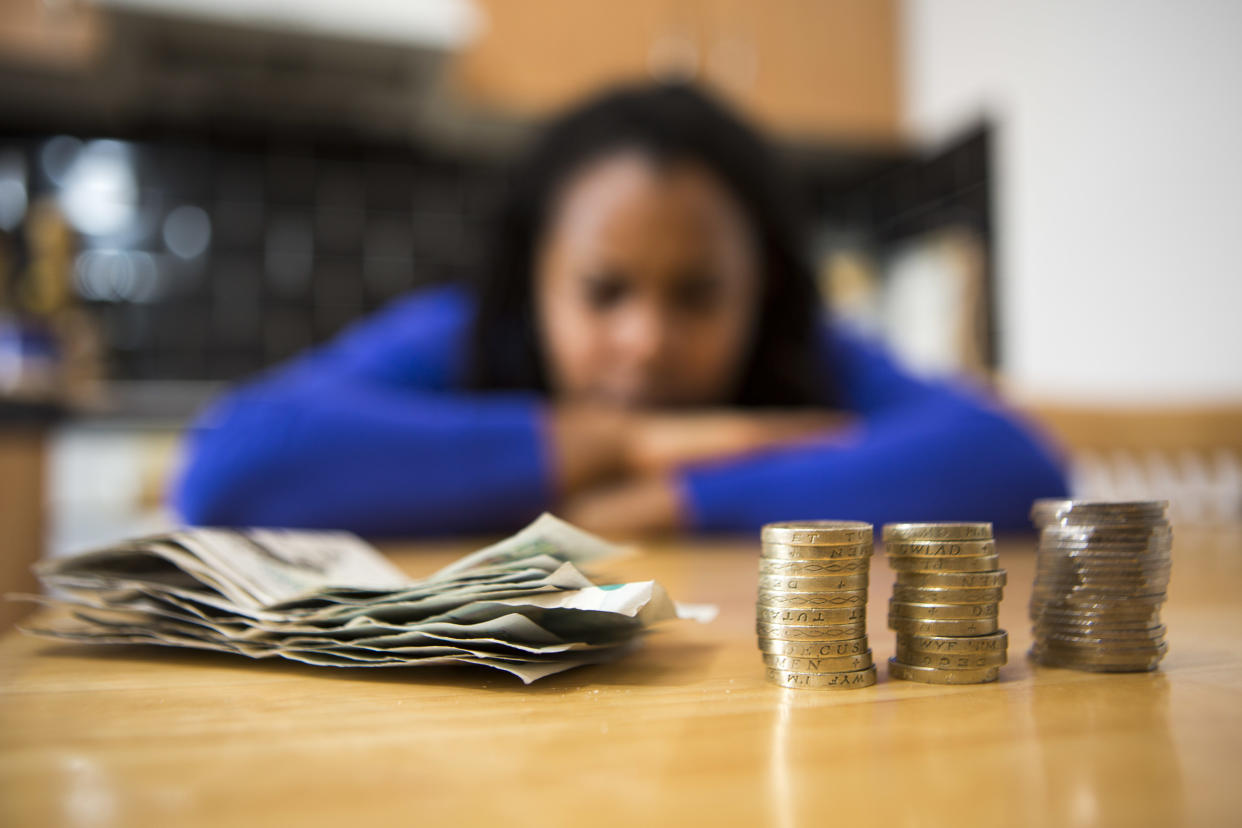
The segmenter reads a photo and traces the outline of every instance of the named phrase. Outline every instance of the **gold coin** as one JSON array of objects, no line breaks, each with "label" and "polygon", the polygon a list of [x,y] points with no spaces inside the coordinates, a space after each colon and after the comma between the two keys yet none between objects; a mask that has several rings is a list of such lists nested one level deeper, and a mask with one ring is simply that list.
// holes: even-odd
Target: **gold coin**
[{"label": "gold coin", "polygon": [[790,672],[770,667],[765,671],[768,680],[784,687],[798,689],[844,690],[855,689],[875,685],[877,676],[875,666],[856,671],[817,674]]},{"label": "gold coin", "polygon": [[871,524],[858,521],[835,521],[815,520],[813,521],[791,521],[765,524],[761,530],[761,540],[766,543],[797,545],[826,546],[862,544],[871,544],[873,537],[873,528]]},{"label": "gold coin", "polygon": [[944,619],[992,618],[998,615],[998,603],[980,604],[951,604],[909,603],[890,599],[889,604],[889,615],[894,616],[931,620]]},{"label": "gold coin", "polygon": [[865,607],[849,607],[818,609],[797,609],[777,607],[767,607],[760,604],[757,608],[757,620],[763,623],[800,625],[804,626],[833,625],[859,620],[865,620]]},{"label": "gold coin", "polygon": [[831,591],[810,592],[766,590],[762,589],[758,591],[758,604],[765,607],[782,607],[802,609],[834,608],[843,607],[864,607],[867,601],[867,590]]},{"label": "gold coin", "polygon": [[896,650],[895,660],[903,664],[916,667],[928,667],[940,670],[975,670],[1001,666],[1007,663],[1007,652],[1003,650],[985,653],[936,654],[904,649],[899,645]]},{"label": "gold coin", "polygon": [[780,590],[796,592],[816,592],[854,590],[867,588],[869,583],[869,572],[855,573],[827,576],[769,575],[760,575],[758,583],[760,590]]},{"label": "gold coin", "polygon": [[953,572],[993,572],[998,570],[999,559],[997,555],[987,556],[930,558],[926,557],[896,557],[891,555],[887,557],[889,567],[896,572],[915,572],[930,573]]},{"label": "gold coin", "polygon": [[846,558],[827,561],[815,560],[801,561],[759,558],[759,575],[800,576],[818,577],[823,576],[870,573],[871,556],[859,558]]},{"label": "gold coin", "polygon": [[1004,569],[989,572],[897,572],[896,584],[902,587],[962,588],[996,588],[1005,586],[1007,582],[1007,575]]},{"label": "gold coin", "polygon": [[934,620],[911,618],[890,615],[888,619],[889,628],[899,633],[940,636],[977,636],[996,632],[999,628],[997,618],[949,620]]},{"label": "gold coin", "polygon": [[1007,650],[1008,636],[1006,631],[999,630],[988,634],[968,636],[897,634],[897,647],[916,652],[952,654],[980,654]]},{"label": "gold coin", "polygon": [[933,523],[892,523],[883,525],[882,536],[883,541],[944,540],[985,540],[993,538],[993,528],[991,522],[952,523],[935,522]]},{"label": "gold coin", "polygon": [[975,604],[1000,601],[1003,596],[1003,590],[999,588],[990,589],[976,588],[955,589],[905,586],[899,584],[894,587],[892,598],[901,602],[944,604]]},{"label": "gold coin", "polygon": [[885,543],[885,552],[887,556],[910,557],[966,557],[993,556],[997,554],[994,540],[975,540],[971,541],[891,541]]},{"label": "gold coin", "polygon": [[874,554],[871,543],[830,546],[789,545],[770,543],[764,543],[761,549],[761,556],[770,560],[795,560],[799,561],[814,560],[822,561],[861,558],[869,558]]},{"label": "gold coin", "polygon": [[800,658],[824,658],[857,654],[869,650],[869,644],[866,635],[856,638],[837,641],[788,641],[762,637],[758,639],[759,650],[764,653]]},{"label": "gold coin", "polygon": [[853,640],[866,635],[865,618],[855,622],[831,625],[819,625],[811,626],[780,624],[767,624],[759,621],[756,625],[756,632],[759,639],[766,639],[805,642],[829,642]]},{"label": "gold coin", "polygon": [[772,654],[763,654],[762,659],[766,666],[789,672],[802,673],[832,673],[856,671],[873,666],[871,649],[860,653],[828,657],[803,658]]},{"label": "gold coin", "polygon": [[999,665],[977,669],[963,670],[945,670],[904,664],[891,657],[889,663],[889,675],[894,678],[933,684],[974,684],[995,681],[999,674]]}]

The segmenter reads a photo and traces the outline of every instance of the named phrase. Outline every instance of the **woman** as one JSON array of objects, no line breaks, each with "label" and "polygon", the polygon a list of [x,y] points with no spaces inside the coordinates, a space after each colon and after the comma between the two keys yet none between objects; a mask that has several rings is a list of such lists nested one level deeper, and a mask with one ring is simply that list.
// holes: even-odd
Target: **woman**
[{"label": "woman", "polygon": [[372,535],[512,529],[547,508],[589,528],[619,534],[679,529],[748,531],[769,520],[822,517],[869,520],[991,519],[1003,527],[1021,526],[1033,498],[1064,494],[1064,477],[1046,451],[996,404],[972,391],[919,381],[901,372],[880,352],[829,328],[769,154],[756,134],[704,94],[684,85],[621,89],[570,113],[548,129],[516,176],[487,279],[475,295],[457,287],[428,290],[400,301],[326,345],[228,395],[204,415],[190,442],[187,468],[174,499],[189,523],[341,527]]}]

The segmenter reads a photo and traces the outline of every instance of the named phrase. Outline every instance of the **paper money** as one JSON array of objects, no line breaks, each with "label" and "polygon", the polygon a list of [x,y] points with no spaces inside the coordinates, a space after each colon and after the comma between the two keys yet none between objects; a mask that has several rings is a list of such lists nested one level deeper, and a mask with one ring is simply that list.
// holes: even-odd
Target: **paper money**
[{"label": "paper money", "polygon": [[561,671],[627,654],[654,624],[679,616],[710,621],[714,606],[677,607],[656,581],[597,585],[578,567],[619,554],[623,550],[549,515],[543,515],[516,535],[463,558],[425,579],[409,579],[361,539],[347,533],[249,529],[193,529],[141,538],[41,564],[35,569],[51,596],[20,596],[62,609],[54,623],[26,630],[32,634],[87,643],[142,644],[208,649],[259,658],[279,657],[319,666],[386,667],[473,664],[510,672],[528,683]]}]

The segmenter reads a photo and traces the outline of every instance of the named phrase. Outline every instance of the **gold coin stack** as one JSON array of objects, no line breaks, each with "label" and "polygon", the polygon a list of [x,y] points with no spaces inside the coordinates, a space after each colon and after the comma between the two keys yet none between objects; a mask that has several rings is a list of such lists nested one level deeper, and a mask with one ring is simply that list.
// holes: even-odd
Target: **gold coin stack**
[{"label": "gold coin stack", "polygon": [[1167,501],[1103,502],[1060,500],[1036,500],[1030,514],[1040,531],[1036,575],[1030,607],[1034,638],[1031,656],[1038,664],[1099,672],[1133,672],[1155,670],[1168,648],[1160,613],[1170,576],[1172,535],[1166,515]]},{"label": "gold coin stack", "polygon": [[784,687],[831,690],[859,688],[876,684],[876,672],[866,634],[866,602],[873,543],[872,524],[853,521],[809,521],[767,524],[762,528],[757,613],[758,642],[769,680]]},{"label": "gold coin stack", "polygon": [[889,607],[888,626],[897,633],[896,655],[888,661],[890,677],[935,684],[970,684],[997,680],[1000,667],[1007,662],[1007,632],[998,628],[998,612],[1007,573],[999,567],[991,523],[900,523],[884,525],[882,534],[889,563],[896,572],[896,581]]}]

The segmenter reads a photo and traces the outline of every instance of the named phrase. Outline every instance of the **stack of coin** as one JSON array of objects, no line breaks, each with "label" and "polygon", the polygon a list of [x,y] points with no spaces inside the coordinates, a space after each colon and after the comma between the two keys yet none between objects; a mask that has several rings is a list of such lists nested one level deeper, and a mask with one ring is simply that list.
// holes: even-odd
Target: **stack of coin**
[{"label": "stack of coin", "polygon": [[998,628],[998,611],[1007,573],[999,568],[991,523],[897,523],[883,526],[886,555],[897,576],[889,609],[888,625],[897,633],[896,655],[889,660],[889,674],[894,678],[938,684],[967,684],[995,681],[1007,658],[1007,632]]},{"label": "stack of coin", "polygon": [[1160,613],[1169,580],[1172,538],[1165,501],[1117,502],[1037,500],[1032,507],[1031,518],[1040,530],[1036,575],[1030,607],[1034,638],[1031,657],[1042,665],[1105,672],[1131,672],[1154,670],[1168,649]]},{"label": "stack of coin", "polygon": [[769,680],[786,687],[816,689],[851,689],[876,684],[876,673],[866,634],[866,602],[873,543],[872,525],[854,521],[809,521],[767,524],[763,527],[757,611],[758,642]]}]

